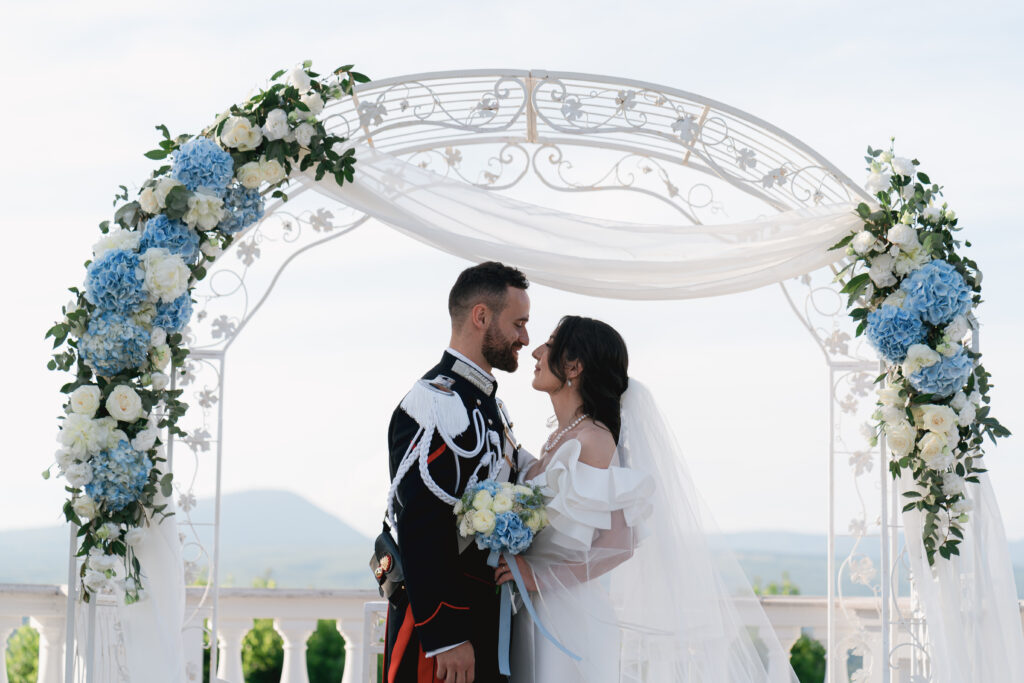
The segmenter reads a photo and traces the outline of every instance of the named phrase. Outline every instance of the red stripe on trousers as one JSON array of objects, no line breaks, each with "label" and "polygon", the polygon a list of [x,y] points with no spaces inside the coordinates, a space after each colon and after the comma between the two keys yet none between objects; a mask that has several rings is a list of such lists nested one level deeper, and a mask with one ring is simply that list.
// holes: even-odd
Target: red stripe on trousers
[{"label": "red stripe on trousers", "polygon": [[414,625],[411,606],[407,606],[406,612],[398,635],[394,646],[391,653],[390,664],[387,679],[388,683],[394,683],[399,669],[400,664],[412,634]]}]

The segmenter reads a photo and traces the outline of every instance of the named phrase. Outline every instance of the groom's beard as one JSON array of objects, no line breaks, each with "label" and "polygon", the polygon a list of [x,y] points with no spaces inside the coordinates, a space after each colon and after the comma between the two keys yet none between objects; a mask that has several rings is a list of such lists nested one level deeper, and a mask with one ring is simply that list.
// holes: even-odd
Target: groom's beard
[{"label": "groom's beard", "polygon": [[523,346],[517,341],[509,342],[501,338],[496,330],[496,326],[492,325],[486,330],[482,348],[482,354],[485,360],[494,368],[508,372],[514,372],[518,366],[518,360],[515,353]]}]

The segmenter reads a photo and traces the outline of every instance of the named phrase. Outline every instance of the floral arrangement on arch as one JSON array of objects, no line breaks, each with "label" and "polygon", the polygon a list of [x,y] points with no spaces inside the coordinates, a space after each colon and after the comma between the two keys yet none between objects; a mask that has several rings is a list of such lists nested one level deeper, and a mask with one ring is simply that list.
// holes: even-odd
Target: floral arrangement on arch
[{"label": "floral arrangement on arch", "polygon": [[[351,95],[355,83],[370,80],[345,65],[323,80],[308,63],[275,73],[266,87],[241,104],[231,107],[199,134],[172,137],[165,126],[156,126],[162,135],[158,148],[144,154],[151,159],[172,161],[155,169],[132,199],[126,186],[115,196],[113,221],[104,221],[86,269],[84,287],[70,287],[73,298],[63,309],[63,319],[48,330],[55,352],[47,368],[75,374],[60,390],[67,396],[58,436],[57,473],[66,479],[69,496],[62,509],[67,520],[78,526],[83,600],[101,592],[112,592],[131,604],[142,598],[140,564],[132,549],[144,536],[143,526],[165,519],[174,476],[164,470],[163,430],[185,437],[177,423],[189,407],[181,400],[182,390],[171,389],[171,368],[181,367],[188,353],[182,334],[192,315],[192,289],[237,234],[263,218],[265,196],[288,200],[284,190],[294,169],[314,169],[317,180],[330,173],[340,185],[354,178],[355,150],[343,148],[345,138],[330,134],[318,118],[327,103]],[[42,475],[49,479],[53,464]]]},{"label": "floral arrangement on arch", "polygon": [[962,244],[954,235],[961,230],[955,213],[939,200],[942,189],[917,169],[920,162],[869,147],[867,189],[878,201],[877,209],[862,202],[857,209],[864,228],[842,239],[833,249],[845,248],[851,260],[837,276],[849,278],[841,291],[849,295],[850,316],[858,322],[857,335],[864,333],[886,363],[886,371],[875,380],[879,384],[874,443],[883,435],[890,454],[890,475],[899,480],[905,471],[911,475],[915,486],[904,492],[905,510],[918,509],[924,513],[923,540],[929,563],[934,565],[936,552],[945,559],[957,554],[973,503],[967,495],[968,483],[979,483],[985,435],[994,441],[1011,433],[990,414],[990,377],[977,354],[965,345],[974,321],[973,310],[981,301],[981,275],[976,262],[957,253]]}]

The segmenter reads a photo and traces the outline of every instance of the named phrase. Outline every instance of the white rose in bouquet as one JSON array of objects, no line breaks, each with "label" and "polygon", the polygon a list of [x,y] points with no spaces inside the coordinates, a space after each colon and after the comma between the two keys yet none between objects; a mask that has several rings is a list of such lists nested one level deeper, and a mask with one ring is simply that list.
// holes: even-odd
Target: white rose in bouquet
[{"label": "white rose in bouquet", "polygon": [[158,201],[153,187],[146,187],[140,192],[138,200],[141,208],[147,213],[154,214],[158,213],[161,207]]},{"label": "white rose in bouquet", "polygon": [[286,137],[290,132],[290,128],[288,122],[287,113],[282,109],[278,108],[271,111],[267,114],[266,121],[262,128],[263,134],[268,141],[275,141]]},{"label": "white rose in bouquet", "polygon": [[135,438],[131,440],[131,445],[133,449],[142,452],[146,452],[153,448],[156,440],[159,436],[160,430],[152,426],[139,432]]},{"label": "white rose in bouquet", "polygon": [[918,443],[921,457],[930,468],[937,470],[944,470],[952,463],[953,457],[948,445],[948,441],[945,434],[940,434],[932,432],[928,432],[922,437]]},{"label": "white rose in bouquet", "polygon": [[236,172],[236,177],[243,186],[249,189],[256,189],[263,181],[263,171],[262,173],[260,162],[256,161],[251,161],[241,166]]},{"label": "white rose in bouquet", "polygon": [[276,160],[261,158],[260,163],[260,171],[263,181],[271,185],[275,185],[286,178],[286,172],[284,166]]},{"label": "white rose in bouquet", "polygon": [[493,502],[493,498],[489,492],[485,490],[479,490],[473,498],[472,505],[477,511],[489,509]]},{"label": "white rose in bouquet", "polygon": [[923,344],[914,344],[909,347],[906,357],[902,366],[903,376],[908,377],[922,368],[931,366],[940,360],[940,355],[928,346]]},{"label": "white rose in bouquet", "polygon": [[168,375],[162,372],[154,372],[152,375],[152,388],[156,391],[162,391],[168,387],[170,382],[170,379]]},{"label": "white rose in bouquet", "polygon": [[496,520],[495,513],[487,509],[480,510],[478,509],[473,517],[473,527],[476,532],[484,534],[489,534],[494,531]]},{"label": "white rose in bouquet", "polygon": [[904,421],[888,424],[884,427],[888,446],[892,452],[897,458],[901,458],[909,454],[913,449],[917,434],[917,429],[907,421],[903,420]]},{"label": "white rose in bouquet", "polygon": [[918,247],[900,252],[896,259],[894,269],[897,274],[904,277],[932,260],[930,254],[922,247]]},{"label": "white rose in bouquet", "polygon": [[142,263],[145,274],[144,279],[144,288],[152,300],[167,303],[172,302],[187,291],[190,272],[181,257],[177,254],[172,254],[165,248],[150,248],[142,255]]},{"label": "white rose in bouquet", "polygon": [[924,428],[932,432],[944,434],[956,429],[958,422],[957,415],[954,410],[947,406],[941,405],[928,404],[921,407],[921,421]]},{"label": "white rose in bouquet", "polygon": [[200,190],[192,194],[188,200],[188,209],[183,218],[186,224],[193,228],[197,226],[203,230],[210,230],[216,227],[224,216],[223,199]]},{"label": "white rose in bouquet", "polygon": [[892,405],[882,405],[876,413],[881,420],[887,424],[895,424],[906,419],[905,415],[906,415],[904,408]]},{"label": "white rose in bouquet", "polygon": [[904,157],[894,157],[891,161],[892,166],[895,173],[902,176],[914,177],[916,170],[912,160]]},{"label": "white rose in bouquet", "polygon": [[117,229],[111,231],[99,239],[92,247],[94,258],[98,259],[110,251],[120,249],[124,249],[130,251],[137,249],[141,238],[140,232]]},{"label": "white rose in bouquet", "polygon": [[952,398],[949,405],[955,410],[962,411],[968,402],[968,398],[963,391],[958,391]]},{"label": "white rose in bouquet", "polygon": [[884,387],[878,390],[879,401],[884,405],[903,407],[907,404],[907,397],[900,394],[900,386],[888,382]]},{"label": "white rose in bouquet", "polygon": [[890,254],[881,254],[874,257],[870,262],[869,275],[872,282],[879,288],[888,287],[896,284],[897,280],[893,273],[893,268],[895,264],[895,260]]},{"label": "white rose in bouquet", "polygon": [[324,102],[321,96],[315,92],[308,93],[300,97],[300,101],[309,108],[309,112],[300,112],[304,115],[316,117],[321,113],[324,107]]},{"label": "white rose in bouquet", "polygon": [[220,257],[223,253],[223,249],[212,242],[208,241],[204,241],[200,246],[201,251],[209,260],[214,260]]},{"label": "white rose in bouquet", "polygon": [[163,208],[166,206],[166,198],[169,193],[174,187],[181,186],[182,183],[169,177],[165,177],[158,180],[154,188],[154,193],[158,202],[160,207]]},{"label": "white rose in bouquet", "polygon": [[535,533],[542,527],[542,519],[538,511],[531,511],[526,521],[526,524],[529,529]]},{"label": "white rose in bouquet", "polygon": [[919,246],[918,234],[916,229],[909,225],[903,223],[899,223],[888,230],[886,237],[888,241],[901,247],[901,249],[910,250]]},{"label": "white rose in bouquet", "polygon": [[102,449],[102,444],[99,440],[96,426],[90,416],[77,413],[71,413],[64,420],[59,433],[58,440],[74,458],[83,458],[87,455],[95,453]]},{"label": "white rose in bouquet", "polygon": [[875,236],[865,229],[856,234],[851,242],[852,249],[858,254],[862,255],[868,253],[875,244],[876,240]]},{"label": "white rose in bouquet", "polygon": [[922,217],[925,221],[933,223],[938,222],[942,215],[942,209],[934,205],[934,203],[930,203],[922,212]]},{"label": "white rose in bouquet", "polygon": [[74,488],[81,488],[87,485],[92,481],[93,475],[91,466],[85,462],[71,464],[65,472],[65,476],[70,486]]},{"label": "white rose in bouquet", "polygon": [[309,90],[311,85],[311,80],[307,72],[301,67],[296,67],[287,72],[286,79],[287,84],[292,86],[301,92],[305,92]]},{"label": "white rose in bouquet", "polygon": [[962,495],[966,493],[966,480],[962,477],[952,472],[947,472],[942,475],[942,491],[945,495],[950,497],[958,495]]},{"label": "white rose in bouquet", "polygon": [[514,505],[514,499],[507,493],[502,491],[497,493],[493,498],[492,509],[494,513],[498,514],[512,510]]},{"label": "white rose in bouquet", "polygon": [[970,328],[967,320],[965,316],[959,314],[944,330],[944,334],[947,340],[954,342],[958,342],[963,340]]},{"label": "white rose in bouquet", "polygon": [[80,518],[91,519],[95,517],[98,511],[98,506],[94,500],[89,496],[84,494],[76,497],[72,504],[73,510]]},{"label": "white rose in bouquet", "polygon": [[138,420],[143,411],[141,399],[134,389],[126,385],[117,385],[109,395],[105,405],[108,413],[118,421],[132,423]]},{"label": "white rose in bouquet", "polygon": [[295,140],[303,147],[309,147],[312,138],[315,133],[314,127],[308,123],[301,123],[295,130]]},{"label": "white rose in bouquet", "polygon": [[70,405],[73,412],[90,417],[93,417],[100,404],[101,392],[100,387],[93,385],[84,385],[75,389],[70,396]]},{"label": "white rose in bouquet", "polygon": [[221,141],[226,147],[235,148],[241,151],[250,151],[256,148],[262,141],[263,133],[259,126],[254,126],[246,117],[232,116],[226,120],[220,136]]}]

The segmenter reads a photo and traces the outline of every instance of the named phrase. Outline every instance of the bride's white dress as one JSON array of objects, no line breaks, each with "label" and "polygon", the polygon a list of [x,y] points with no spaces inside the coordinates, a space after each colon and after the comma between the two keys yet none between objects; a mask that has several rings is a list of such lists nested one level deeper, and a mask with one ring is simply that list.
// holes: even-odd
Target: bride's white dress
[{"label": "bride's white dress", "polygon": [[562,444],[531,482],[542,487],[548,499],[549,526],[540,532],[525,555],[537,580],[538,591],[529,593],[541,623],[568,649],[582,658],[575,662],[546,639],[524,608],[513,617],[511,683],[600,683],[685,681],[691,683],[793,683],[797,680],[760,604],[731,553],[710,544],[714,529],[689,476],[679,446],[646,388],[632,379],[622,401],[622,428],[616,453],[609,469],[596,468],[580,462],[581,443],[573,438]]}]

